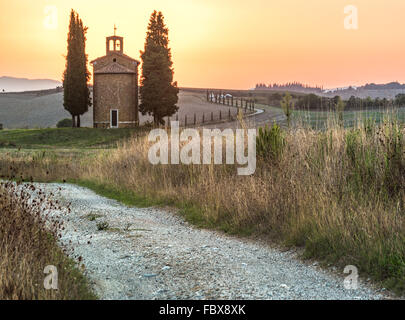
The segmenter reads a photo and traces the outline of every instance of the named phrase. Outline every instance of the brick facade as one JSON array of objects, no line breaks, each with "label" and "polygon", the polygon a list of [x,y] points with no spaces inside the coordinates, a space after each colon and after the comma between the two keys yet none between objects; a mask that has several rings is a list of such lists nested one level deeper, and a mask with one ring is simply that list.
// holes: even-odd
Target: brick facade
[{"label": "brick facade", "polygon": [[138,115],[138,71],[139,61],[131,58],[123,53],[123,38],[117,36],[107,37],[106,46],[106,55],[90,62],[93,66],[93,123],[94,128],[111,128],[111,110],[118,110],[118,127],[121,128],[133,127],[137,126],[139,122]]}]

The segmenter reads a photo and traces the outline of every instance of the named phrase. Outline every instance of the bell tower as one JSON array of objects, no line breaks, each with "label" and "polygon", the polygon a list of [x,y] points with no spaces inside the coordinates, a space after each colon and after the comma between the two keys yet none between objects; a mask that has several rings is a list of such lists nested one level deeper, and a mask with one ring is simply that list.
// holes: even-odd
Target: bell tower
[{"label": "bell tower", "polygon": [[112,53],[118,53],[123,54],[123,37],[117,36],[116,33],[117,27],[114,25],[114,36],[107,37],[106,40],[106,54],[108,55]]}]

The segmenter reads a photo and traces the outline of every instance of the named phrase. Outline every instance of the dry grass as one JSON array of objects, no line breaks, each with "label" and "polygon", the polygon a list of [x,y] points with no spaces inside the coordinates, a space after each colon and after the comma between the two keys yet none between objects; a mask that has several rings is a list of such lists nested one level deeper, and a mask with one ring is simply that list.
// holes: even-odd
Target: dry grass
[{"label": "dry grass", "polygon": [[[0,183],[0,299],[11,299],[15,300],[26,299],[94,299],[95,297],[89,290],[86,280],[76,267],[75,262],[67,257],[57,244],[57,239],[62,226],[58,222],[43,214],[44,210],[55,208],[59,205],[47,200],[41,190],[35,190],[35,186],[27,185],[18,187],[13,183]],[[56,266],[58,273],[58,290],[44,289],[44,280],[46,276],[43,269],[48,265]],[[30,201],[30,192],[36,192],[39,197],[37,201]]]},{"label": "dry grass", "polygon": [[403,132],[395,123],[387,121],[381,127],[367,121],[355,129],[344,129],[334,125],[322,132],[305,129],[295,129],[284,133],[285,146],[277,159],[263,157],[259,159],[256,173],[252,176],[236,176],[236,166],[214,165],[150,165],[147,155],[149,144],[144,136],[135,138],[118,146],[116,150],[100,153],[96,158],[70,163],[65,159],[34,159],[20,158],[15,154],[4,155],[0,161],[1,167],[12,164],[26,177],[42,180],[74,179],[109,186],[119,192],[127,192],[181,207],[188,218],[206,226],[219,228],[227,232],[258,235],[289,245],[305,246],[306,257],[314,257],[339,264],[352,264],[357,266],[362,274],[366,274],[399,292],[403,292],[405,285],[405,162]]}]

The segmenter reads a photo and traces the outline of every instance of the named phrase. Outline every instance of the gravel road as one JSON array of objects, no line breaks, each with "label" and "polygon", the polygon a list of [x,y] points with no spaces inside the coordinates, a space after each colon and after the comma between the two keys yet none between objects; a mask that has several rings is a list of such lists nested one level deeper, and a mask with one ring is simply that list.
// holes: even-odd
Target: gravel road
[{"label": "gravel road", "polygon": [[[70,184],[36,184],[51,197],[65,205],[70,204],[71,212],[54,210],[51,214],[64,221],[65,228],[61,240],[63,246],[73,247],[76,255],[82,256],[86,274],[100,299],[381,299],[385,296],[362,283],[357,290],[346,290],[343,284],[344,274],[339,275],[320,268],[316,263],[307,263],[300,260],[297,254],[291,251],[283,252],[255,241],[230,237],[214,231],[197,229],[187,223],[183,219],[167,210],[155,208],[129,208],[115,201],[97,195],[90,190]],[[102,222],[107,222],[109,226],[104,230],[98,230]]]}]

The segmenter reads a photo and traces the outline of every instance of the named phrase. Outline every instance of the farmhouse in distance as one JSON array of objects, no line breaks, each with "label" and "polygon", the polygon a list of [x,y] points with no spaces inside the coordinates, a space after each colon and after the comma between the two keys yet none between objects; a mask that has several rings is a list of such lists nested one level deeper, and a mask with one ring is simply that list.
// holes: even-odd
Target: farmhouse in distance
[{"label": "farmhouse in distance", "polygon": [[94,128],[128,128],[135,127],[139,124],[138,111],[138,67],[140,62],[124,54],[123,49],[123,37],[116,36],[114,30],[114,36],[106,37],[106,55],[91,61],[93,68],[93,124]]}]

